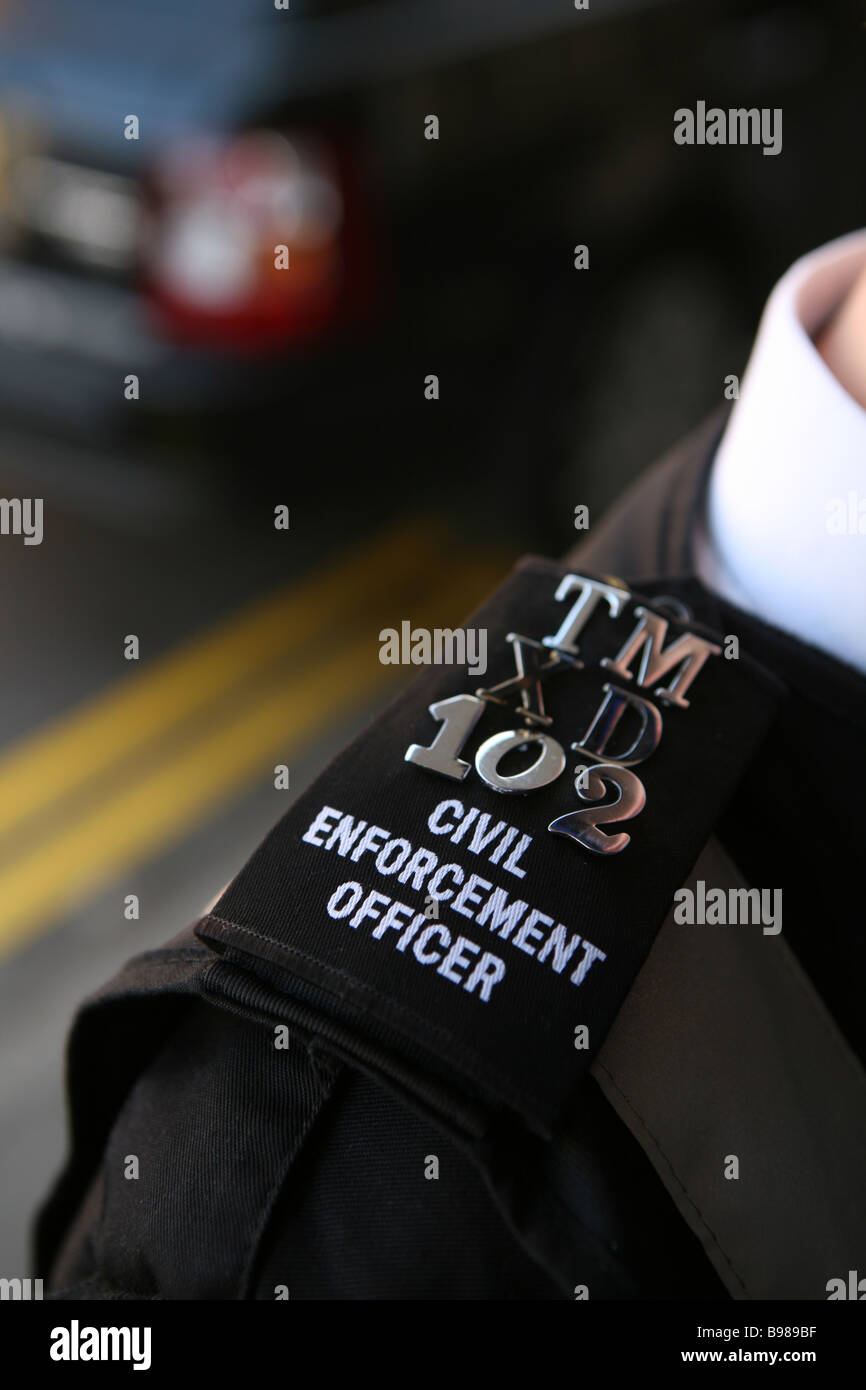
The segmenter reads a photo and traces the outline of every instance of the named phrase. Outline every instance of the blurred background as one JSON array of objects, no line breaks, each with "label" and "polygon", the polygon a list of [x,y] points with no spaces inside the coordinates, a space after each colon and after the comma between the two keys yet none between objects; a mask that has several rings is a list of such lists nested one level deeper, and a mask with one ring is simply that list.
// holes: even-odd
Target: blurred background
[{"label": "blurred background", "polygon": [[[803,251],[863,224],[863,5],[852,0],[594,0],[585,12],[565,0],[297,0],[280,10],[272,0],[0,0],[0,495],[44,499],[44,541],[0,535],[0,1129],[0,1276],[26,1275],[29,1221],[63,1157],[62,1048],[74,1006],[132,954],[162,942],[200,914],[303,786],[410,674],[378,663],[381,626],[456,624],[526,549],[556,555],[574,541],[574,506],[588,504],[593,522],[632,477],[722,402],[725,376],[742,371],[762,303],[777,276]],[[701,99],[710,105],[783,108],[783,151],[674,145],[673,111]],[[589,270],[574,270],[575,245],[589,247]],[[289,529],[274,528],[275,507],[289,508]],[[289,269],[274,269],[277,244],[288,248]],[[425,139],[427,116],[439,117],[439,140]],[[439,377],[439,399],[424,398],[428,375]],[[123,657],[128,636],[139,638],[138,661]],[[289,791],[275,786],[275,766],[288,768]]]}]

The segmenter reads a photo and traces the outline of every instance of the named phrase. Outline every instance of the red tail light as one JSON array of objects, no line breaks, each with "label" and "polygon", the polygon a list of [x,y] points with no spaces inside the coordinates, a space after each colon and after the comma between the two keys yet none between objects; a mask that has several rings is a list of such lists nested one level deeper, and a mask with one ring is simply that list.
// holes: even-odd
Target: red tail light
[{"label": "red tail light", "polygon": [[150,302],[163,330],[178,339],[236,348],[265,349],[313,339],[368,306],[372,295],[371,237],[354,170],[346,153],[330,142],[308,136],[292,138],[265,130],[223,142],[199,138],[164,157],[153,179],[152,213],[143,256]]}]

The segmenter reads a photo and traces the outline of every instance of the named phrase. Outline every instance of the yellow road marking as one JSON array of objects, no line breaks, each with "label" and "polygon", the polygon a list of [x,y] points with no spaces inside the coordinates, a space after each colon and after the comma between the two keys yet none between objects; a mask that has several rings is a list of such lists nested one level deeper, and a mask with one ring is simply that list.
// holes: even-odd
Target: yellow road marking
[{"label": "yellow road marking", "polygon": [[[217,811],[233,793],[260,776],[270,757],[284,761],[319,732],[402,673],[405,680],[413,673],[381,665],[372,626],[365,636],[343,646],[304,672],[274,673],[265,687],[256,688],[246,706],[232,711],[157,767],[148,767],[141,776],[114,788],[111,796],[63,828],[43,846],[31,850],[0,873],[0,950],[5,953],[74,901],[79,901],[110,879],[142,862]],[[452,568],[447,588],[415,607],[412,624],[429,627],[459,621],[502,574],[501,566],[476,562]],[[405,750],[395,746],[394,757],[400,761]]]},{"label": "yellow road marking", "polygon": [[53,805],[261,671],[285,653],[301,646],[329,624],[349,620],[356,611],[415,571],[428,567],[441,555],[441,539],[435,527],[416,525],[379,537],[330,570],[255,601],[214,628],[114,686],[79,709],[18,742],[5,756],[0,757],[0,835]]}]

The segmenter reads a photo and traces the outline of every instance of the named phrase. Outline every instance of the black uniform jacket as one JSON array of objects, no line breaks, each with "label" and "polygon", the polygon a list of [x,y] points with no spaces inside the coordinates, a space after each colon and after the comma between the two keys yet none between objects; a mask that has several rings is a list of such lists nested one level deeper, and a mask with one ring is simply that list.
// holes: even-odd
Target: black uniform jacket
[{"label": "black uniform jacket", "polygon": [[[862,788],[866,783],[864,679],[856,672],[713,597],[693,577],[690,543],[720,425],[717,419],[642,478],[564,564],[527,559],[479,617],[490,633],[490,669],[483,678],[453,667],[430,669],[301,797],[208,916],[162,948],[134,959],[78,1013],[69,1045],[71,1156],[38,1221],[37,1270],[56,1299],[620,1299],[824,1297],[826,1280],[845,1274],[862,1238],[866,939],[862,927]],[[623,713],[649,741],[665,725],[653,754],[636,767],[647,801],[625,820],[590,827],[570,759],[605,697],[606,678],[641,695]],[[656,696],[639,675],[639,642],[627,678],[610,667],[652,601],[666,622],[665,643],[691,631],[715,649],[688,685],[688,706]],[[783,925],[679,925],[671,918],[677,889],[752,884],[783,905]],[[563,750],[567,769],[525,796],[501,794],[509,766],[508,733],[530,730],[542,781]],[[404,755],[477,710],[480,686],[488,691],[479,725],[449,751],[458,771],[446,776]],[[627,594],[618,617],[603,595],[576,642],[552,643],[586,575]],[[630,834],[621,853],[594,853],[576,834]],[[436,714],[428,706],[466,694],[476,699]],[[627,798],[628,778],[595,786]],[[734,660],[722,651],[731,634],[740,645]]]}]

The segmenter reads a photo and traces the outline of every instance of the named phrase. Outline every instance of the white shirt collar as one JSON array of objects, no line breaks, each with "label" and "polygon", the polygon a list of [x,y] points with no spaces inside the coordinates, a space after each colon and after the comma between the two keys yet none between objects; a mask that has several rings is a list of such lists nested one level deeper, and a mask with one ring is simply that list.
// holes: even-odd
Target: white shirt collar
[{"label": "white shirt collar", "polygon": [[866,672],[866,536],[855,527],[847,534],[839,534],[839,517],[858,514],[859,502],[866,500],[866,411],[845,392],[811,341],[843,299],[866,260],[866,230],[833,242],[796,262],[779,282],[768,300],[736,403],[714,460],[707,495],[706,531],[696,538],[695,568],[706,585],[741,608]]}]

